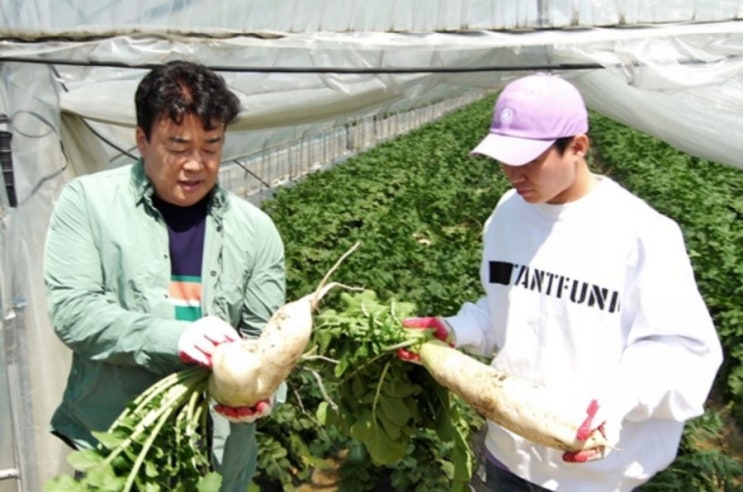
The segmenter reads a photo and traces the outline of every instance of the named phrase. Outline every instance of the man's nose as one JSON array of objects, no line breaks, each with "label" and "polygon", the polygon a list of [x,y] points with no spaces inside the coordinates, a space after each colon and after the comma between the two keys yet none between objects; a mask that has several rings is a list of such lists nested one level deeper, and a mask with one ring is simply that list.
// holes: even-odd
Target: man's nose
[{"label": "man's nose", "polygon": [[201,156],[199,151],[194,151],[189,154],[183,167],[185,170],[194,172],[199,171],[203,168],[203,160]]},{"label": "man's nose", "polygon": [[501,168],[503,172],[509,181],[514,182],[518,182],[524,179],[524,175],[522,166],[514,166],[506,164],[501,163]]}]

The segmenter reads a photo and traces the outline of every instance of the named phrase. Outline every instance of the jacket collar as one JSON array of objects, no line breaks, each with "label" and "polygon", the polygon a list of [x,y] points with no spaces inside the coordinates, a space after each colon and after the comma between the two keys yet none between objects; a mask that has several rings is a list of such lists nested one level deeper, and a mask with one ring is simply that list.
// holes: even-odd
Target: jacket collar
[{"label": "jacket collar", "polygon": [[[152,202],[152,197],[154,193],[154,187],[144,172],[143,160],[139,158],[132,167],[131,178],[135,199],[137,204],[144,203],[150,210],[154,210],[154,206]],[[209,208],[209,214],[219,218],[222,214],[226,203],[227,197],[226,190],[217,183],[210,193],[211,195],[211,200]]]}]

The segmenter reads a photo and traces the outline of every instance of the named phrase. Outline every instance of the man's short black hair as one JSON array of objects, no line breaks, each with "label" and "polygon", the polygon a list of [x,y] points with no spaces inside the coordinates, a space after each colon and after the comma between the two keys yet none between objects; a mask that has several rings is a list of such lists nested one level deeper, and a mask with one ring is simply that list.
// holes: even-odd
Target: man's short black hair
[{"label": "man's short black hair", "polygon": [[199,117],[205,129],[210,130],[222,123],[226,125],[232,122],[239,112],[240,102],[236,95],[230,91],[224,79],[214,72],[201,64],[177,60],[154,68],[142,79],[135,93],[135,100],[137,123],[149,140],[153,124],[161,118],[167,117],[177,124],[181,123],[185,115],[190,113]]}]

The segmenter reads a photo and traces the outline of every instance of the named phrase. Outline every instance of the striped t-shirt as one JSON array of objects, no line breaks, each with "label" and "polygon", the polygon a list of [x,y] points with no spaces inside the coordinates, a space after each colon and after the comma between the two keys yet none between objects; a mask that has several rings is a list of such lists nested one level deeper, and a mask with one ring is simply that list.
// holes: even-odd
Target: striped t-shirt
[{"label": "striped t-shirt", "polygon": [[171,279],[169,289],[170,299],[174,306],[176,319],[181,320],[191,321],[201,318],[202,314],[201,307],[201,272],[204,244],[205,224],[209,195],[193,206],[185,207],[177,206],[165,202],[155,197],[152,202],[162,215],[168,227],[171,268]]}]

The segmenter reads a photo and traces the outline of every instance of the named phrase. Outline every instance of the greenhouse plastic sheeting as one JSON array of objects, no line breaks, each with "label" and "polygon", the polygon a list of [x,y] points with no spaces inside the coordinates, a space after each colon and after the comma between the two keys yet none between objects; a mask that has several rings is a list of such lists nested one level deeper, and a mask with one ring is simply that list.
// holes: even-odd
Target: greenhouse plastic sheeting
[{"label": "greenhouse plastic sheeting", "polygon": [[667,0],[660,2],[633,0],[379,0],[372,2],[361,0],[276,0],[259,2],[240,0],[203,1],[199,0],[129,0],[125,1],[75,0],[38,0],[31,2],[5,0],[0,21],[4,32],[24,36],[54,33],[121,34],[133,28],[146,32],[152,30],[189,33],[262,32],[270,33],[331,31],[336,32],[411,32],[497,30],[586,26],[653,24],[675,22],[711,22],[740,19],[743,7],[737,0]]},{"label": "greenhouse plastic sheeting", "polygon": [[[216,42],[155,39],[149,44],[131,37],[96,43],[94,54],[89,43],[62,55],[57,48],[53,55],[102,61],[114,59],[131,64],[158,63],[176,56],[208,61],[212,65],[224,68],[223,74],[242,99],[244,110],[232,130],[236,134],[225,158],[238,158],[319,125],[335,125],[367,113],[399,110],[453,86],[496,90],[512,77],[535,70],[552,70],[574,80],[584,93],[589,106],[623,122],[649,132],[696,156],[740,167],[743,161],[739,148],[742,124],[737,119],[743,103],[741,83],[743,32],[739,23],[725,23],[614,30],[542,31],[523,34],[480,32],[465,35],[434,33],[424,35],[375,33],[292,35],[269,41],[243,37]],[[65,70],[66,86],[60,97],[62,109],[93,121],[129,127],[134,123],[132,95],[143,69],[103,68]],[[311,70],[363,71],[375,68],[386,70],[420,68],[418,73],[315,73]],[[587,65],[604,69],[568,70]],[[131,144],[131,131],[120,145]],[[276,131],[294,127],[293,134]],[[281,71],[303,69],[302,74]]]},{"label": "greenhouse plastic sheeting", "polygon": [[[0,0],[0,112],[9,116],[14,170],[13,183],[0,181],[0,304],[3,313],[2,376],[0,400],[1,465],[19,469],[22,491],[38,492],[47,479],[65,468],[66,448],[47,432],[49,418],[62,393],[71,354],[55,337],[48,319],[42,277],[43,242],[54,201],[65,182],[74,177],[131,161],[135,153],[133,91],[148,66],[179,58],[199,61],[218,69],[242,100],[243,110],[229,133],[224,159],[245,170],[253,155],[302,139],[314,142],[340,128],[364,127],[359,121],[374,121],[468,92],[496,91],[514,77],[546,69],[571,79],[582,91],[590,108],[653,135],[695,156],[743,169],[743,98],[741,1],[624,2],[620,1],[444,1],[420,0],[367,2],[194,0],[105,2],[85,0],[23,2]],[[8,458],[6,429],[12,429],[13,456]],[[18,203],[11,203],[5,185],[12,184]]]}]

